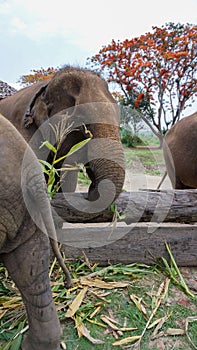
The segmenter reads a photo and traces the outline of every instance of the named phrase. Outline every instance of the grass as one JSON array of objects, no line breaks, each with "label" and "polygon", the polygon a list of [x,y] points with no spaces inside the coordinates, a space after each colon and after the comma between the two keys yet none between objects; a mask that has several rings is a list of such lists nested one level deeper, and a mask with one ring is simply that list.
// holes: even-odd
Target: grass
[{"label": "grass", "polygon": [[[169,271],[165,271],[165,265],[162,270],[158,265],[149,266],[141,264],[137,264],[108,266],[103,268],[97,265],[92,265],[86,258],[73,261],[69,265],[74,281],[74,287],[70,290],[65,290],[62,273],[57,265],[53,269],[51,277],[51,288],[63,329],[62,346],[68,350],[78,349],[82,350],[91,349],[97,350],[126,349],[128,345],[130,350],[140,339],[140,350],[157,349],[155,343],[161,339],[168,340],[169,344],[178,341],[184,349],[191,350],[190,343],[185,333],[181,335],[172,335],[167,333],[177,329],[183,332],[186,319],[191,316],[196,317],[197,313],[197,299],[180,292],[181,282],[178,286],[173,284],[173,280],[169,279]],[[18,350],[23,336],[20,332],[26,327],[24,308],[17,290],[7,275],[5,269],[1,266],[0,273],[0,341],[2,350]],[[188,333],[197,348],[196,334],[197,330],[197,321],[193,320],[189,325]],[[155,340],[151,338],[159,323],[163,323],[156,333]],[[114,345],[124,341],[126,345]],[[179,279],[181,275],[177,273],[175,278]],[[177,301],[177,291],[179,296]],[[154,327],[149,328],[150,324]]]},{"label": "grass", "polygon": [[146,135],[140,135],[140,137],[143,143],[143,145],[147,146],[147,150],[146,148],[143,149],[139,148],[124,148],[125,159],[126,163],[126,167],[131,168],[133,171],[138,172],[138,171],[151,175],[155,175],[157,176],[162,174],[165,166],[162,149],[159,149],[159,142],[158,138],[153,135],[148,136]]},{"label": "grass", "polygon": [[165,165],[164,164],[163,153],[161,149],[154,150],[146,149],[136,149],[124,148],[125,159],[126,163],[126,167],[131,169],[134,172],[142,172],[146,174],[153,175],[157,175],[155,176],[161,175]]},{"label": "grass", "polygon": [[160,143],[158,138],[152,134],[148,135],[142,135],[144,134],[140,135],[140,139],[142,140],[143,144],[148,146],[151,147],[159,147]]}]

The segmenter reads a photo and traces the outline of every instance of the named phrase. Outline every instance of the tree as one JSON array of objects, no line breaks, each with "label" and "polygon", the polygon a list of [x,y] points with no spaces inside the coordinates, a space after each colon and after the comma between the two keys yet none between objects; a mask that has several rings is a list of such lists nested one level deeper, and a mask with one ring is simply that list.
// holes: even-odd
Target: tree
[{"label": "tree", "polygon": [[53,67],[49,67],[46,69],[42,68],[38,70],[31,70],[32,74],[26,75],[21,76],[19,80],[19,81],[22,85],[27,86],[31,85],[39,81],[46,79],[52,78],[55,74],[58,70],[59,72],[59,67],[55,68]]},{"label": "tree", "polygon": [[132,130],[133,135],[137,135],[140,131],[144,129],[144,125],[142,121],[142,119],[139,114],[129,101],[123,97],[120,93],[114,92],[112,92],[112,93],[114,97],[117,101],[120,106],[120,126],[123,128]]},{"label": "tree", "polygon": [[182,112],[192,102],[197,94],[197,26],[189,24],[179,24],[169,23],[159,28],[154,26],[150,32],[130,40],[118,41],[112,40],[111,44],[102,48],[91,60],[94,65],[98,65],[102,71],[106,72],[109,82],[114,82],[118,84],[125,104],[135,108],[142,117],[162,140],[161,134],[170,128],[173,124],[179,120]]}]

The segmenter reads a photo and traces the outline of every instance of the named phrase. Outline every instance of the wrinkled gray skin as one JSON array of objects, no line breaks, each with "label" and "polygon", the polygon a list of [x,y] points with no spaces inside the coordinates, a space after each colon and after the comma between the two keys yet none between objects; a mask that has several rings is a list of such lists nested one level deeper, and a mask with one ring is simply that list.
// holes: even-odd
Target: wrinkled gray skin
[{"label": "wrinkled gray skin", "polygon": [[166,134],[164,138],[163,150],[167,171],[171,181],[173,188],[178,189],[192,189],[197,188],[197,112],[189,116],[184,118],[177,122]]},{"label": "wrinkled gray skin", "polygon": [[[106,82],[98,75],[88,70],[67,67],[58,72],[53,78],[43,81],[21,90],[15,94],[0,101],[0,112],[11,121],[28,142],[41,125],[55,115],[65,116],[65,109],[69,112],[67,119],[70,124],[73,124],[73,130],[66,138],[57,156],[66,154],[71,147],[78,142],[83,140],[88,137],[82,124],[84,123],[93,135],[94,141],[101,139],[105,141],[99,142],[96,146],[91,141],[84,149],[83,157],[79,152],[79,156],[75,155],[69,159],[69,163],[82,162],[81,156],[88,167],[88,174],[92,182],[89,189],[88,199],[93,201],[99,198],[98,187],[99,183],[104,180],[109,180],[114,184],[115,188],[113,200],[117,198],[123,187],[125,173],[124,170],[124,157],[119,135],[119,116],[116,103],[109,91]],[[75,191],[77,180],[77,172],[69,172],[66,177],[63,187],[63,192],[71,192]],[[96,154],[95,147],[99,152],[97,159],[92,159],[92,155]]]},{"label": "wrinkled gray skin", "polygon": [[[16,284],[22,296],[26,309],[29,325],[29,331],[22,345],[22,350],[55,350],[60,349],[60,337],[61,333],[60,326],[57,315],[50,288],[49,271],[50,241],[51,240],[54,251],[57,251],[56,234],[51,212],[51,209],[46,192],[46,184],[39,163],[33,152],[18,131],[14,128],[12,124],[0,114],[0,164],[1,168],[0,175],[0,261],[4,263],[10,275]],[[39,224],[39,226],[35,224],[26,207],[27,205],[33,215]],[[24,154],[28,147],[28,153],[23,169],[22,165]]]}]

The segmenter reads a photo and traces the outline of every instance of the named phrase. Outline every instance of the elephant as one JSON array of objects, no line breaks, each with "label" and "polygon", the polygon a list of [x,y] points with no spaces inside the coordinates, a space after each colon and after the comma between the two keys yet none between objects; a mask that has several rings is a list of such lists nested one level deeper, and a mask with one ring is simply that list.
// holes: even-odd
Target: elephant
[{"label": "elephant", "polygon": [[[18,130],[23,136],[28,143],[39,130],[45,125],[49,125],[56,116],[61,120],[64,118],[71,128],[58,152],[57,157],[67,154],[73,145],[88,138],[90,134],[93,136],[89,143],[83,148],[83,153],[78,152],[67,159],[67,163],[72,166],[79,162],[84,163],[87,167],[87,173],[91,181],[87,198],[89,201],[96,202],[101,194],[107,198],[111,191],[111,202],[115,201],[122,189],[124,182],[125,173],[124,166],[124,155],[119,133],[119,126],[120,120],[118,106],[109,90],[106,82],[100,75],[90,70],[86,69],[71,67],[66,66],[59,71],[53,77],[39,82],[20,90],[15,94],[0,101],[0,111]],[[67,172],[62,185],[62,192],[74,192],[77,184],[77,171]],[[40,140],[44,138],[45,133],[44,128],[42,128]],[[31,145],[35,152],[37,147]],[[47,155],[48,161],[52,155]],[[39,145],[41,141],[35,143]]]},{"label": "elephant", "polygon": [[[0,162],[1,166],[0,179],[0,261],[4,264],[19,290],[21,294],[26,309],[29,326],[29,331],[24,340],[22,346],[22,350],[60,350],[60,343],[61,329],[51,292],[49,276],[50,242],[58,260],[61,260],[57,245],[55,228],[52,216],[51,208],[46,191],[46,183],[39,163],[34,153],[22,136],[10,122],[0,114]],[[62,259],[60,263],[68,279],[68,284],[70,284],[70,277]]]},{"label": "elephant", "polygon": [[166,165],[167,172],[171,181],[173,188],[178,189],[193,189],[197,188],[197,111],[195,113],[189,116],[185,117],[176,123],[166,134],[164,138],[163,147],[163,152]]}]

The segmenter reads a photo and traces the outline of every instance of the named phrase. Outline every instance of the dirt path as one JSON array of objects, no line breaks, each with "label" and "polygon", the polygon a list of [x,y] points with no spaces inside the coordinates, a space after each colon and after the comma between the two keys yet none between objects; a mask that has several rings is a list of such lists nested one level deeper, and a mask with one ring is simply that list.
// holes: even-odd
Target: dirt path
[{"label": "dirt path", "polygon": [[[162,176],[157,176],[149,175],[141,173],[132,173],[130,169],[126,169],[126,173],[124,185],[123,187],[125,191],[131,192],[132,191],[136,191],[141,189],[145,190],[146,189],[156,189],[161,180]],[[161,189],[171,189],[172,187],[169,178],[167,177],[164,181],[161,187]],[[89,186],[78,185],[77,188],[77,192],[82,192],[87,191],[88,187]]]},{"label": "dirt path", "polygon": [[[138,190],[143,189],[156,189],[162,178],[162,176],[154,176],[141,173],[133,173],[128,169],[126,169],[126,174],[125,178],[124,189],[129,192]],[[171,189],[172,187],[169,178],[167,177],[164,181],[161,187],[161,189]]]}]

